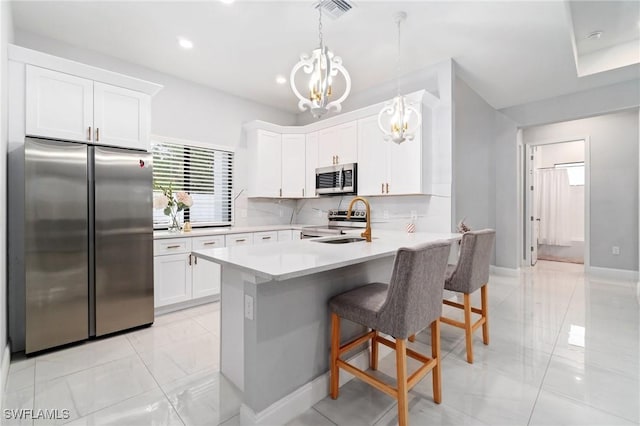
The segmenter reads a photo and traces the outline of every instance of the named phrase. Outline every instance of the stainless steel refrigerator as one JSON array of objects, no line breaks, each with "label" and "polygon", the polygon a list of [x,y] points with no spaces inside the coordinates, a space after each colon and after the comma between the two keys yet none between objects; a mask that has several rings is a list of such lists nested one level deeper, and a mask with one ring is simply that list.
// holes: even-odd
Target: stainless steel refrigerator
[{"label": "stainless steel refrigerator", "polygon": [[[24,147],[24,327],[15,324],[9,328],[16,335],[24,328],[24,336],[11,335],[12,351],[21,350],[19,342],[24,338],[24,351],[30,353],[151,323],[154,319],[153,282],[152,163],[151,155],[145,152],[57,141],[27,138]],[[10,321],[20,321],[22,314],[10,311]],[[10,281],[10,292],[16,283]]]}]

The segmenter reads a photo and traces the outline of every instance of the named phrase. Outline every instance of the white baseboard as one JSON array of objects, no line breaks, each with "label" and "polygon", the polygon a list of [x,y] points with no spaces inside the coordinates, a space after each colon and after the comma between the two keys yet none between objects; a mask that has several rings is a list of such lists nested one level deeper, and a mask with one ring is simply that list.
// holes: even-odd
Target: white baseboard
[{"label": "white baseboard", "polygon": [[4,401],[4,396],[9,370],[10,360],[11,356],[9,343],[7,343],[4,348],[1,355],[2,356],[0,366],[0,401]]},{"label": "white baseboard", "polygon": [[153,309],[156,316],[165,314],[209,303],[215,302],[220,300],[220,295],[213,295],[187,301],[164,306]]},{"label": "white baseboard", "polygon": [[[283,425],[306,411],[329,394],[330,374],[327,372],[299,388],[258,413],[256,413],[249,407],[243,403],[240,408],[240,425]],[[363,370],[368,369],[370,360],[369,355],[369,349],[365,349],[348,360],[349,363]],[[340,387],[355,377],[341,369],[340,374]],[[383,345],[379,345],[379,359],[383,358],[392,352],[393,350]]]},{"label": "white baseboard", "polygon": [[592,276],[610,279],[626,281],[633,283],[637,282],[639,278],[639,274],[638,271],[617,269],[609,268],[596,267],[590,266],[588,269],[588,274]]},{"label": "white baseboard", "polygon": [[517,277],[519,276],[520,272],[519,268],[510,268],[500,267],[492,265],[490,265],[490,273],[494,275],[502,276]]}]

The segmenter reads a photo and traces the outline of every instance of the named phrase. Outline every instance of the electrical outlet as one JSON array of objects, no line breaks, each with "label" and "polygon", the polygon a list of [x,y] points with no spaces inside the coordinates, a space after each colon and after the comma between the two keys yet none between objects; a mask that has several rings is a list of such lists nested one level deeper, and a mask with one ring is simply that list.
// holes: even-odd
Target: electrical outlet
[{"label": "electrical outlet", "polygon": [[411,210],[410,215],[411,220],[413,221],[417,220],[417,211],[415,210]]},{"label": "electrical outlet", "polygon": [[252,296],[247,294],[245,294],[244,299],[245,304],[244,311],[244,315],[246,319],[253,320],[254,318],[254,306],[253,302],[254,300]]},{"label": "electrical outlet", "polygon": [[615,255],[620,255],[620,247],[618,246],[612,246],[612,254]]},{"label": "electrical outlet", "polygon": [[389,219],[389,211],[387,210],[383,210],[383,219]]}]

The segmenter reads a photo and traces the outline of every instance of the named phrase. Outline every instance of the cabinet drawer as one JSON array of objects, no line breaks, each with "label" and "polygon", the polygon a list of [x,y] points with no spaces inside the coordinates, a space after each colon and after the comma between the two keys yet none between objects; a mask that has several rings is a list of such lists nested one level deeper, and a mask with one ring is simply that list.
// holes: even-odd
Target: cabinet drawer
[{"label": "cabinet drawer", "polygon": [[242,233],[240,234],[230,234],[225,236],[225,240],[227,248],[228,247],[242,245],[253,245],[253,233]]},{"label": "cabinet drawer", "polygon": [[254,236],[254,244],[260,244],[273,242],[277,242],[278,240],[278,232],[276,231],[269,231],[265,232],[258,232],[254,233],[253,238]]},{"label": "cabinet drawer", "polygon": [[191,242],[190,238],[169,238],[167,239],[160,239],[154,241],[154,255],[174,254],[190,252],[191,250]]},{"label": "cabinet drawer", "polygon": [[280,242],[285,241],[289,241],[293,239],[293,236],[295,231],[293,230],[281,230],[277,232],[278,234],[278,241]]},{"label": "cabinet drawer", "polygon": [[210,236],[196,237],[192,238],[192,250],[207,249],[214,248],[218,248],[225,247],[225,239],[224,235],[218,235],[216,236]]}]

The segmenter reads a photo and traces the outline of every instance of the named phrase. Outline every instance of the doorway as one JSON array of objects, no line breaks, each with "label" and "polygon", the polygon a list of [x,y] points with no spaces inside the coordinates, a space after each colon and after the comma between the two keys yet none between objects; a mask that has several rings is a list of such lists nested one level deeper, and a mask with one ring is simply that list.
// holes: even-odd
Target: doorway
[{"label": "doorway", "polygon": [[527,265],[535,266],[538,260],[544,260],[582,264],[588,265],[588,154],[588,140],[584,138],[566,141],[551,141],[528,144],[526,161],[527,187],[525,205],[527,222],[526,231]]}]

